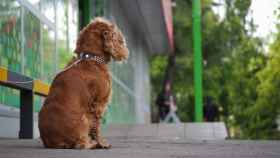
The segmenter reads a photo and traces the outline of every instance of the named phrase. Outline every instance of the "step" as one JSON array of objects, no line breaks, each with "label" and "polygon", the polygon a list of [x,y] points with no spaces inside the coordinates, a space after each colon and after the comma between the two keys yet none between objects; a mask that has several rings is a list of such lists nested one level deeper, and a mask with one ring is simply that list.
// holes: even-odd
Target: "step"
[{"label": "step", "polygon": [[113,137],[117,136],[122,137],[156,137],[181,139],[198,140],[223,140],[227,138],[228,134],[224,123],[222,122],[215,122],[211,123],[191,123],[169,124],[165,124],[167,123],[159,124],[149,124],[127,125],[120,125],[122,124],[116,125],[117,124],[104,126],[103,128],[103,134],[104,136]]}]

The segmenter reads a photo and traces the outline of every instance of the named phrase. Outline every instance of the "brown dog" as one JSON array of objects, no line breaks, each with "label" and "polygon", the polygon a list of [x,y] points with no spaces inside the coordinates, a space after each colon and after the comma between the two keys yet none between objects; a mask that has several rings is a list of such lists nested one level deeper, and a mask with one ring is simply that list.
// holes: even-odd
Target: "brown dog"
[{"label": "brown dog", "polygon": [[110,61],[111,57],[115,60],[120,61],[128,58],[128,50],[123,35],[115,25],[101,18],[97,18],[85,27],[80,33],[78,38],[75,52],[77,55],[68,65],[65,70],[58,74],[52,83],[49,93],[39,114],[39,128],[41,138],[45,147],[50,148],[69,148],[82,149],[109,148],[111,145],[101,138],[100,131],[100,121],[109,101],[111,93],[111,86],[112,82],[107,63]]}]

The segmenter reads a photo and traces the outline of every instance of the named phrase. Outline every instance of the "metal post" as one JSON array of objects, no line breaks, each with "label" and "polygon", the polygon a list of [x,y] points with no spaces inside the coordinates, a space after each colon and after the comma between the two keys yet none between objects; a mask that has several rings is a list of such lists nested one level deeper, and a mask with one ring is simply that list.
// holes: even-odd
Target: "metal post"
[{"label": "metal post", "polygon": [[58,47],[57,49],[58,45],[58,25],[57,27],[58,23],[57,10],[57,1],[53,1],[55,12],[55,31],[54,29],[55,33],[55,35],[54,39],[55,37],[55,42],[54,46],[55,46],[54,54],[54,58],[55,64],[54,63],[55,69],[54,68],[55,73],[54,74],[58,73],[59,69],[59,62],[60,60],[59,61]]},{"label": "metal post", "polygon": [[202,64],[201,37],[201,17],[200,0],[193,0],[193,7],[192,11],[193,17],[193,43],[194,49],[193,47],[194,53],[194,82],[195,88],[194,86],[195,94],[195,121],[197,122],[201,122],[203,119],[203,115],[202,106],[203,102],[202,81]]},{"label": "metal post", "polygon": [[91,21],[92,11],[92,0],[79,0],[79,22],[80,30],[84,27]]},{"label": "metal post", "polygon": [[25,9],[22,5],[21,7],[21,13],[20,11],[21,17],[21,25],[20,23],[21,28],[20,33],[21,31],[21,47],[20,45],[21,51],[21,73],[24,74],[26,73],[24,71],[25,67],[25,56],[24,52],[25,46],[25,38],[24,27],[25,21],[24,23],[25,18],[24,20]]},{"label": "metal post", "polygon": [[22,139],[32,139],[33,137],[33,92],[30,90],[20,90],[20,125],[19,138]]}]

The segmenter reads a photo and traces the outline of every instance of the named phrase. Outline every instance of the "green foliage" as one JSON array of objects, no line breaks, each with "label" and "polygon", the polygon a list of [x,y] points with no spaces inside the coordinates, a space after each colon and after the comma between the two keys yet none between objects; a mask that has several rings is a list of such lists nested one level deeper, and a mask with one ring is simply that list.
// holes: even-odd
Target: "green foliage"
[{"label": "green foliage", "polygon": [[65,67],[69,62],[73,56],[73,52],[69,52],[69,50],[67,48],[63,47],[64,41],[59,41],[57,42],[62,44],[59,47],[58,45],[58,50],[59,54],[58,52],[59,58],[58,56],[59,60],[59,69],[64,69]]},{"label": "green foliage", "polygon": [[[259,79],[260,83],[257,87],[258,98],[257,99],[256,104],[252,112],[258,114],[253,117],[254,121],[259,122],[253,126],[249,132],[255,135],[253,137],[275,138],[277,135],[276,128],[277,126],[275,121],[280,112],[280,105],[279,107],[280,99],[280,92],[279,94],[280,86],[280,51],[279,53],[280,47],[280,28],[278,25],[278,33],[276,33],[276,37],[273,42],[270,46],[269,51],[267,63],[266,67],[260,71],[257,75],[258,79]],[[277,137],[279,139],[279,132]],[[262,132],[259,130],[261,128]]]},{"label": "green foliage", "polygon": [[[278,103],[280,103],[280,38],[280,24],[278,27],[278,33],[276,33],[274,41],[269,48],[269,54],[265,53],[264,45],[262,40],[252,35],[256,28],[252,20],[247,17],[248,12],[251,4],[251,0],[225,0],[226,15],[224,19],[219,19],[219,15],[214,14],[213,9],[212,0],[202,0],[202,46],[204,63],[203,78],[203,82],[204,96],[211,96],[219,107],[220,111],[220,120],[226,123],[232,138],[255,139],[274,139],[279,138],[279,132],[276,131],[276,119],[280,112]],[[192,26],[191,1],[187,0],[176,0],[177,5],[174,11],[174,24],[176,48],[176,68],[173,89],[177,98],[178,114],[182,121],[193,121],[194,105],[193,78],[192,35]],[[154,56],[151,60],[151,73],[154,97],[161,89],[162,79],[165,73],[166,57]]]}]

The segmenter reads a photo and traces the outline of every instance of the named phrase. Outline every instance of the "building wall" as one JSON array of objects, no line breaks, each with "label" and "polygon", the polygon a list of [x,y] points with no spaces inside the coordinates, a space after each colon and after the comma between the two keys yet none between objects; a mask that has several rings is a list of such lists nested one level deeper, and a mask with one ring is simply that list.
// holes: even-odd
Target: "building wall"
[{"label": "building wall", "polygon": [[[14,71],[31,77],[40,79],[50,84],[55,74],[63,68],[72,55],[78,31],[78,0],[73,0],[0,0],[0,65]],[[150,100],[150,87],[148,65],[148,52],[143,40],[139,34],[129,24],[119,5],[118,0],[93,0],[94,16],[104,16],[116,23],[125,34],[130,52],[130,57],[128,61],[124,63],[111,63],[110,67],[112,71],[113,85],[113,95],[104,119],[104,124],[117,123],[146,123],[150,121],[150,110],[149,106]],[[10,120],[18,119],[18,115],[7,116],[2,115],[7,110],[18,114],[19,100],[19,91],[0,86],[0,111],[1,123],[7,119],[6,125],[19,126],[13,122],[9,123]],[[36,96],[34,100],[35,104],[35,113],[40,110],[44,98]]]},{"label": "building wall", "polygon": [[[146,45],[144,41],[136,30],[130,25],[126,15],[122,11],[120,4],[118,0],[107,0],[105,4],[105,17],[117,24],[120,29],[124,34],[130,53],[128,61],[124,63],[112,63],[111,68],[114,82],[113,85],[120,85],[122,86],[113,87],[113,98],[112,102],[109,107],[108,113],[112,115],[114,120],[121,117],[124,123],[125,122],[150,123],[150,86],[149,71],[148,58],[148,50]],[[111,109],[116,108],[114,107],[118,108],[117,113],[111,112]],[[124,100],[122,97],[128,98]],[[107,121],[111,122],[112,120]]]}]

